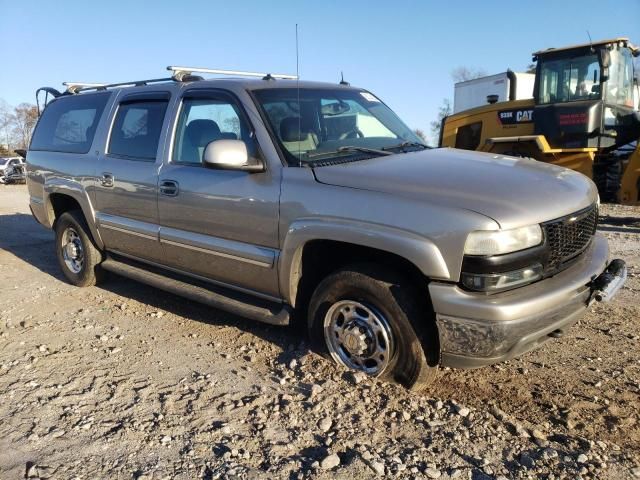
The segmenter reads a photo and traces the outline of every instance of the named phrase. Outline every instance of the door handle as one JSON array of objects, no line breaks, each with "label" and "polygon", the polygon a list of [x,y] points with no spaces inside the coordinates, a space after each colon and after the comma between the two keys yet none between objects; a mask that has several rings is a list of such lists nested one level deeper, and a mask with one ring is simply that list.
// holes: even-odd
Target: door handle
[{"label": "door handle", "polygon": [[114,176],[110,173],[105,172],[102,174],[101,181],[101,185],[105,187],[113,187],[114,185]]},{"label": "door handle", "polygon": [[171,180],[163,180],[160,184],[159,189],[160,193],[167,196],[177,196],[179,192],[178,182]]}]

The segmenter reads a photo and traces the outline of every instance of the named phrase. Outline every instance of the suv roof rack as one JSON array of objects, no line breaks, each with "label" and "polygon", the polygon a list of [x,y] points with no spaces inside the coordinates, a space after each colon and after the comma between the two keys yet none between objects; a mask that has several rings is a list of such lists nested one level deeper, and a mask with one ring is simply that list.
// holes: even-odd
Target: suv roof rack
[{"label": "suv roof rack", "polygon": [[93,90],[105,90],[108,88],[128,86],[140,86],[154,83],[174,81],[183,82],[198,80],[203,78],[192,74],[195,73],[204,73],[222,75],[227,75],[245,77],[259,77],[264,80],[283,79],[298,79],[298,76],[294,75],[239,71],[180,66],[168,66],[167,70],[173,72],[171,77],[132,81],[125,82],[111,83],[62,82],[66,89],[65,94],[76,94],[84,91]]},{"label": "suv roof rack", "polygon": [[174,72],[172,78],[177,81],[182,81],[183,78],[187,77],[191,77],[193,73],[202,73],[248,77],[259,77],[265,80],[280,79],[291,79],[295,80],[298,79],[298,75],[276,74],[256,72],[239,71],[205,68],[181,66],[168,66],[167,70]]},{"label": "suv roof rack", "polygon": [[63,82],[63,86],[67,87],[67,92],[72,93],[76,93],[77,90],[85,88],[91,88],[91,87],[95,88],[104,86],[106,84],[96,83],[74,82]]},{"label": "suv roof rack", "polygon": [[66,82],[62,82],[67,88],[65,93],[74,94],[84,91],[91,90],[106,90],[107,88],[127,86],[139,86],[146,85],[150,83],[166,82],[174,80],[171,76],[165,78],[161,78],[142,80],[123,82],[107,84],[99,83]]}]

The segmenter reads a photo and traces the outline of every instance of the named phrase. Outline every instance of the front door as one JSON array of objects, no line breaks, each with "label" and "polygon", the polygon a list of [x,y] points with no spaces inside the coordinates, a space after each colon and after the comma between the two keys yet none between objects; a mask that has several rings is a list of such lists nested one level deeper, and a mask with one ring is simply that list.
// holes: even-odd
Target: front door
[{"label": "front door", "polygon": [[160,171],[158,205],[161,243],[163,247],[165,264],[188,273],[271,297],[279,297],[276,263],[278,254],[278,224],[280,184],[279,172],[266,171],[259,173],[229,170],[217,170],[205,167],[202,160],[205,147],[209,142],[221,139],[236,139],[244,141],[250,155],[257,156],[258,149],[253,130],[241,105],[230,93],[218,90],[193,89],[185,93],[181,101],[172,149]]},{"label": "front door", "polygon": [[159,231],[157,205],[157,185],[162,143],[165,119],[169,96],[168,92],[146,92],[127,95],[120,100],[110,134],[106,153],[100,156],[96,173],[97,179],[95,202],[97,219],[101,236],[108,250],[144,260],[156,262],[162,260],[162,251],[159,241]]}]

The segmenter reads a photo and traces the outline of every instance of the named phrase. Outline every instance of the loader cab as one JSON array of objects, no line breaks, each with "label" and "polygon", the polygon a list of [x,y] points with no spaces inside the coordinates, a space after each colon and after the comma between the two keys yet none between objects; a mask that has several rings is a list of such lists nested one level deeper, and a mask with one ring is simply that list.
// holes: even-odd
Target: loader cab
[{"label": "loader cab", "polygon": [[633,57],[640,54],[640,50],[632,46],[627,39],[616,39],[596,43],[558,49],[550,49],[535,53],[533,59],[537,62],[536,79],[534,89],[535,108],[534,113],[534,132],[545,136],[553,148],[610,148],[630,142],[640,131],[638,114],[637,81],[634,76],[634,66]]}]

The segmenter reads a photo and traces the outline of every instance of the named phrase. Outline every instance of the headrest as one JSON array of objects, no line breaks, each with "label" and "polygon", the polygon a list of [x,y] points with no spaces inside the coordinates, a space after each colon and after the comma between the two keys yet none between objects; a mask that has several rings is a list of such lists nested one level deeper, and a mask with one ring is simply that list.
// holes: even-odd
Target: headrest
[{"label": "headrest", "polygon": [[283,142],[293,142],[300,141],[304,140],[303,135],[300,130],[300,117],[286,117],[281,121],[280,126],[280,136]]},{"label": "headrest", "polygon": [[[197,145],[202,146],[220,136],[220,129],[218,125],[215,121],[206,119],[197,119],[192,121],[186,126],[185,134],[193,145]],[[204,143],[203,140],[207,140]]]}]

